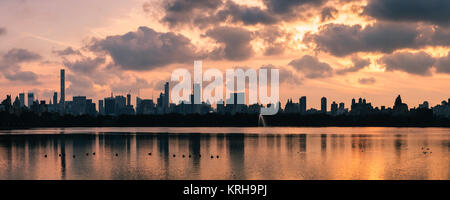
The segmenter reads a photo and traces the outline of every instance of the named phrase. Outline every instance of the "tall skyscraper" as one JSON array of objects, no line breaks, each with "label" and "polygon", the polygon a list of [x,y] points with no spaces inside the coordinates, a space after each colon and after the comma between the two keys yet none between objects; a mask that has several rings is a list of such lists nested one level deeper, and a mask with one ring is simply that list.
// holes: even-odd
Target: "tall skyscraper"
[{"label": "tall skyscraper", "polygon": [[60,74],[60,79],[61,83],[60,84],[60,92],[61,96],[60,99],[60,103],[63,104],[65,103],[65,70],[63,69],[61,69]]},{"label": "tall skyscraper", "polygon": [[306,96],[302,96],[299,100],[300,108],[300,113],[306,113],[306,109],[307,105]]},{"label": "tall skyscraper", "polygon": [[326,97],[322,97],[321,100],[321,111],[322,113],[326,113],[327,111],[327,101]]},{"label": "tall skyscraper", "polygon": [[331,105],[331,114],[336,115],[338,111],[338,105],[334,100]]},{"label": "tall skyscraper", "polygon": [[103,100],[99,100],[99,105],[98,103],[99,109],[99,114],[103,115],[104,113],[104,107],[103,103],[104,101]]},{"label": "tall skyscraper", "polygon": [[169,107],[169,82],[166,82],[164,86],[164,107],[167,108]]},{"label": "tall skyscraper", "polygon": [[25,105],[25,94],[24,93],[20,93],[19,95],[20,107],[24,107]]},{"label": "tall skyscraper", "polygon": [[127,94],[127,106],[131,106],[131,94]]},{"label": "tall skyscraper", "polygon": [[54,92],[53,97],[53,104],[56,104],[54,105],[58,104],[57,100],[58,96],[57,98],[57,92]]},{"label": "tall skyscraper", "polygon": [[34,93],[29,93],[27,94],[28,98],[28,106],[30,109],[31,105],[33,105],[34,101]]},{"label": "tall skyscraper", "polygon": [[194,102],[192,103],[197,104],[201,104],[201,98],[202,100],[201,95],[202,97],[201,90],[201,85],[199,84],[194,84],[193,86]]}]

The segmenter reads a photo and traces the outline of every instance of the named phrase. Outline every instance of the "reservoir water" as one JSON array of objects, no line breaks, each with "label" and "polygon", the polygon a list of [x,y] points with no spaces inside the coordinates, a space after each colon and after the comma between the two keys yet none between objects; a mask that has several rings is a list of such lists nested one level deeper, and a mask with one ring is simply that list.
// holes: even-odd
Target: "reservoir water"
[{"label": "reservoir water", "polygon": [[356,179],[397,180],[450,179],[450,128],[338,128],[334,127],[320,128],[269,127],[261,128],[211,128],[207,127],[181,128],[162,128],[53,128],[18,130],[0,130],[0,179],[28,179],[35,180],[48,179],[79,180],[104,179],[108,180],[125,179],[148,179],[152,180],[169,179],[198,179],[203,180],[248,179],[252,180],[281,179],[309,180],[314,179]]}]

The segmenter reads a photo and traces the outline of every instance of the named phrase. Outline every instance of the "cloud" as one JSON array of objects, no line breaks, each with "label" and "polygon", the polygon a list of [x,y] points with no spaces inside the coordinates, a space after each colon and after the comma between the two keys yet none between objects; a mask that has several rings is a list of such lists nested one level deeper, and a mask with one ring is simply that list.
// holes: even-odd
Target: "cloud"
[{"label": "cloud", "polygon": [[438,59],[435,66],[437,72],[450,74],[450,51],[447,55],[447,56],[439,58]]},{"label": "cloud", "polygon": [[7,80],[15,82],[21,82],[26,83],[39,84],[38,80],[38,76],[34,72],[28,71],[22,71],[21,64],[40,60],[43,58],[39,54],[32,52],[28,50],[24,49],[13,48],[3,55],[0,60],[0,73],[2,73]]},{"label": "cloud", "polygon": [[3,35],[5,35],[7,31],[6,32],[6,28],[2,27],[0,27],[0,36]]},{"label": "cloud", "polygon": [[259,68],[260,69],[267,69],[268,74],[267,79],[269,82],[271,79],[271,69],[279,69],[279,83],[298,84],[296,85],[302,84],[302,78],[297,76],[293,71],[288,68],[278,67],[275,66],[271,64],[267,64],[269,65],[264,65]]},{"label": "cloud", "polygon": [[[203,14],[215,11],[219,6],[224,3],[220,0],[170,0],[164,4],[163,9],[165,14],[161,21],[169,25],[170,27],[174,27],[183,24],[191,24],[195,17],[201,15],[205,15]],[[144,3],[144,12],[147,7]]]},{"label": "cloud", "polygon": [[197,57],[200,57],[195,47],[188,38],[180,34],[176,34],[172,32],[162,33],[147,27],[139,27],[136,32],[129,32],[123,35],[108,36],[104,39],[96,39],[89,45],[89,49],[95,52],[105,52],[111,56],[115,64],[126,70],[150,70],[171,64],[178,63],[185,63],[190,62]]},{"label": "cloud", "polygon": [[[255,25],[259,24],[264,25],[270,25],[278,23],[282,21],[289,21],[306,16],[308,12],[312,11],[316,8],[321,8],[329,0],[262,0],[263,5],[259,6],[247,5],[235,3],[237,1],[225,0],[173,0],[163,6],[164,16],[161,21],[172,28],[184,25],[194,25],[202,29],[208,27],[226,22],[228,24],[230,23],[248,25]],[[142,9],[149,11],[149,4],[145,3]]]},{"label": "cloud", "polygon": [[264,3],[270,11],[280,14],[288,14],[296,11],[299,7],[303,6],[307,6],[318,7],[326,3],[328,1],[326,0],[263,0]]},{"label": "cloud", "polygon": [[203,35],[213,39],[221,45],[212,51],[210,56],[214,59],[225,59],[238,61],[245,60],[251,57],[254,52],[251,44],[250,43],[253,38],[252,33],[246,29],[237,27],[216,27],[209,30]]},{"label": "cloud", "polygon": [[450,21],[448,20],[450,17],[450,1],[446,0],[394,0],[396,1],[388,0],[370,0],[364,10],[363,14],[382,20],[400,21],[429,22],[434,24],[447,26],[450,25]]},{"label": "cloud", "polygon": [[355,25],[351,26],[342,24],[327,24],[319,28],[319,32],[316,34],[307,33],[303,41],[309,43],[314,42],[317,49],[330,53],[336,56],[346,56],[358,52],[374,52],[391,53],[397,49],[410,48],[415,48],[423,46],[426,44],[426,38],[423,38],[418,30],[416,25],[412,24],[394,23],[375,23],[377,24],[367,26],[363,28],[359,25]]},{"label": "cloud", "polygon": [[9,64],[18,64],[20,63],[33,61],[40,60],[42,57],[38,54],[25,49],[22,49],[14,48],[10,50],[5,54],[3,56],[3,62],[5,62]]},{"label": "cloud", "polygon": [[263,40],[265,46],[264,53],[265,56],[278,55],[283,53],[287,47],[288,46],[284,43],[287,43],[287,41],[291,40],[291,34],[287,33],[276,26],[267,26],[262,29],[255,32],[255,35],[259,38]]},{"label": "cloud", "polygon": [[223,21],[228,17],[232,19],[230,20],[235,23],[240,22],[246,25],[250,25],[261,24],[268,25],[278,23],[279,19],[276,14],[275,16],[269,12],[258,7],[252,7],[243,5],[239,5],[231,1],[227,1],[224,8],[218,12],[216,19]]},{"label": "cloud", "polygon": [[104,57],[100,57],[92,58],[85,57],[85,58],[71,62],[67,60],[63,61],[64,66],[65,66],[71,70],[71,71],[79,73],[97,76],[101,75],[96,73],[99,66],[105,63],[105,59]]},{"label": "cloud", "polygon": [[74,96],[97,96],[98,94],[94,86],[95,85],[93,81],[89,78],[85,76],[74,75],[72,74],[68,74],[67,79],[70,84],[67,88],[66,90],[67,94]]},{"label": "cloud", "polygon": [[371,85],[375,83],[376,81],[376,79],[372,77],[368,78],[364,78],[358,79],[358,82],[361,84],[367,85]]},{"label": "cloud", "polygon": [[59,56],[76,55],[82,55],[80,51],[79,50],[75,50],[71,47],[67,47],[66,49],[60,50],[54,50],[51,52]]},{"label": "cloud", "polygon": [[11,81],[14,81],[27,83],[40,84],[38,81],[38,74],[37,76],[34,72],[28,71],[18,71],[16,72],[8,72],[4,73],[5,78]]},{"label": "cloud", "polygon": [[354,56],[352,59],[353,65],[350,67],[344,69],[340,69],[336,71],[336,73],[341,75],[346,74],[352,72],[356,72],[370,65],[371,64],[370,59],[363,59],[359,57]]},{"label": "cloud", "polygon": [[315,57],[308,55],[306,55],[302,57],[303,58],[293,60],[288,64],[293,67],[297,70],[297,71],[302,73],[308,78],[320,78],[329,77],[333,75],[333,68],[331,68],[329,64],[322,62],[321,62]]},{"label": "cloud", "polygon": [[337,14],[338,14],[338,10],[336,8],[332,7],[324,7],[321,12],[321,22],[325,22],[326,21],[335,19]]},{"label": "cloud", "polygon": [[379,62],[385,66],[386,71],[401,71],[416,75],[425,76],[431,75],[431,69],[436,60],[425,52],[421,51],[416,53],[404,52],[398,52],[391,55],[387,55],[380,58]]}]

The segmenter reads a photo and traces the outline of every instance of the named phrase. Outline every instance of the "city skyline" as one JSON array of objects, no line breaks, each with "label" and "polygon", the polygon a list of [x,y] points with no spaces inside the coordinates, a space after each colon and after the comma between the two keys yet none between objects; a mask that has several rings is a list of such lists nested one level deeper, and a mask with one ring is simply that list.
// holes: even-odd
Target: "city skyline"
[{"label": "city skyline", "polygon": [[[38,113],[47,112],[57,112],[61,114],[84,115],[117,115],[152,114],[157,115],[173,113],[186,114],[207,114],[213,112],[220,114],[253,113],[260,113],[260,108],[266,106],[262,104],[249,104],[246,99],[247,95],[247,91],[238,92],[234,91],[230,91],[229,98],[220,100],[217,105],[212,105],[203,99],[202,93],[202,89],[199,84],[192,83],[191,92],[189,101],[171,102],[169,97],[170,93],[170,83],[166,82],[163,89],[160,93],[156,100],[152,99],[146,99],[136,96],[136,104],[131,103],[132,96],[129,92],[125,95],[114,95],[111,91],[111,96],[99,99],[97,103],[87,96],[73,96],[71,101],[66,101],[65,94],[65,69],[60,69],[60,94],[58,102],[58,92],[53,92],[53,97],[48,102],[44,99],[35,98],[34,93],[27,93],[27,99],[25,100],[25,93],[18,94],[15,98],[11,95],[7,95],[0,105],[0,111],[6,111],[10,112],[10,106],[16,111],[18,106]],[[337,102],[331,99],[328,101],[327,97],[323,96],[320,100],[320,108],[315,108],[312,106],[308,107],[307,95],[299,98],[297,103],[291,96],[283,106],[279,101],[280,108],[279,112],[284,113],[313,114],[321,114],[342,115],[350,113],[354,115],[364,115],[374,112],[389,112],[407,113],[416,109],[431,109],[434,115],[450,117],[450,98],[444,99],[441,103],[433,106],[427,100],[417,106],[413,105],[410,107],[402,101],[400,93],[396,98],[392,107],[388,105],[383,105],[379,107],[373,106],[371,102],[362,97],[352,99],[350,106],[344,102]]]}]

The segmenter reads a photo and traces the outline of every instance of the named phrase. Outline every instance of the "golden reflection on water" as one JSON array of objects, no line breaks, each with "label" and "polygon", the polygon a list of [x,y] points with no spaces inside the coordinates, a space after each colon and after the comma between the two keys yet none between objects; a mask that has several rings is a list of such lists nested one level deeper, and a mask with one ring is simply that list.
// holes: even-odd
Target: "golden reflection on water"
[{"label": "golden reflection on water", "polygon": [[69,129],[41,129],[6,131],[0,132],[0,179],[364,179],[449,179],[450,129],[440,128],[71,128]]}]

